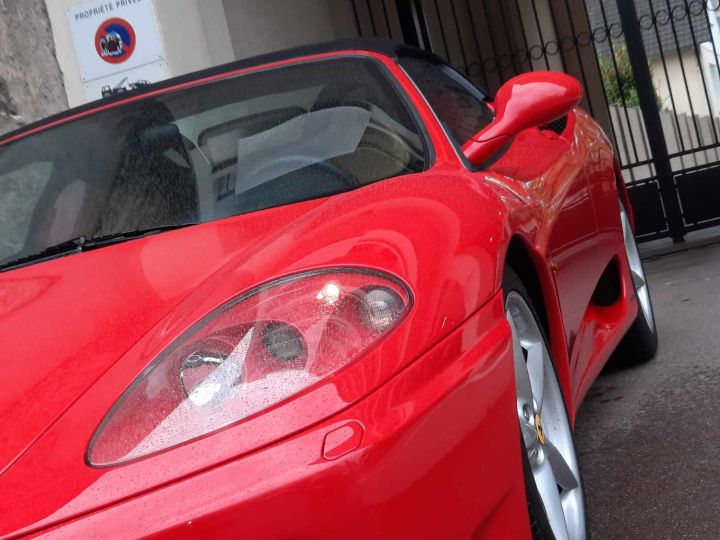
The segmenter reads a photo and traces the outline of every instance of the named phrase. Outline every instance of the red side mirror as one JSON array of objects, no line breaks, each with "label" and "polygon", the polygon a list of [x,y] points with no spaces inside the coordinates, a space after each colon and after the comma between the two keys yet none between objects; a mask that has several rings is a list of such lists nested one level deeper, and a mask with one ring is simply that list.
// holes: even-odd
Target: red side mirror
[{"label": "red side mirror", "polygon": [[578,105],[583,95],[582,85],[575,78],[560,72],[530,72],[514,77],[503,85],[497,93],[494,104],[496,117],[493,122],[476,134],[462,146],[464,154],[474,165],[480,165],[501,149],[509,140],[523,130],[549,123],[560,118],[569,113]]}]

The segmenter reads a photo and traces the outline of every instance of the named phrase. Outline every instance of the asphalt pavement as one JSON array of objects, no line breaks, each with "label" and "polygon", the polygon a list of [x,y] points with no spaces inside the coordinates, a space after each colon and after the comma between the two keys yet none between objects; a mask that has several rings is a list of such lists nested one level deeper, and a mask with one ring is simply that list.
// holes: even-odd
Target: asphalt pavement
[{"label": "asphalt pavement", "polygon": [[584,476],[591,533],[593,539],[720,539],[720,243],[647,260],[645,265],[655,310],[660,342],[658,355],[651,363],[629,368],[606,368],[592,388],[579,413],[576,425],[576,444]]}]

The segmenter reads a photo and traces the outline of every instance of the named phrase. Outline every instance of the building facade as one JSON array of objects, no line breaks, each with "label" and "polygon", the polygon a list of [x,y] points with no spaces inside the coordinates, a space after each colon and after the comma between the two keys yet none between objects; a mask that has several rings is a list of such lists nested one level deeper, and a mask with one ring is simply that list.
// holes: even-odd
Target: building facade
[{"label": "building facade", "polygon": [[[157,79],[171,77],[238,59],[295,46],[341,38],[364,37],[384,37],[431,49],[447,59],[492,92],[505,80],[517,72],[533,69],[563,69],[585,79],[594,99],[600,100],[599,79],[592,50],[574,51],[554,50],[546,45],[587,28],[587,21],[582,3],[570,2],[566,10],[564,0],[520,0],[509,2],[482,0],[471,2],[440,2],[433,0],[45,0],[58,62],[60,66],[68,105],[74,106],[100,97],[98,86],[126,87],[136,80],[153,82]],[[84,68],[85,58],[96,55],[92,31],[109,19],[120,18],[141,8],[143,20],[150,17],[153,37],[142,41],[152,44],[159,62],[154,71],[147,68],[149,62],[136,62],[129,70],[113,69],[112,74]]]},{"label": "building facade", "polygon": [[[75,106],[100,97],[102,88],[110,86],[109,90],[124,89],[138,81],[152,82],[255,55],[295,46],[357,35],[352,19],[351,0],[60,0],[46,0],[58,61],[62,72],[69,106]],[[122,64],[110,65],[108,70],[98,70],[88,67],[88,58],[96,55],[92,30],[109,20],[126,20],[136,34],[137,48],[133,54],[137,57],[139,48],[150,42],[154,50],[143,61],[135,62],[125,71]]]},{"label": "building facade", "polygon": [[67,102],[62,76],[55,57],[55,46],[44,0],[0,0],[0,133],[11,130],[24,124],[66,108]]}]

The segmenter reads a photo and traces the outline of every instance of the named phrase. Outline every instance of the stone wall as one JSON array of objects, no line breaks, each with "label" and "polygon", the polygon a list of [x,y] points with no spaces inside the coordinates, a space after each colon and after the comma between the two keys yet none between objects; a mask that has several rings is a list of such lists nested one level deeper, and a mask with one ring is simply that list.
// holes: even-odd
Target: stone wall
[{"label": "stone wall", "polygon": [[56,58],[51,28],[44,0],[0,0],[0,134],[67,108],[67,104],[62,77]]}]

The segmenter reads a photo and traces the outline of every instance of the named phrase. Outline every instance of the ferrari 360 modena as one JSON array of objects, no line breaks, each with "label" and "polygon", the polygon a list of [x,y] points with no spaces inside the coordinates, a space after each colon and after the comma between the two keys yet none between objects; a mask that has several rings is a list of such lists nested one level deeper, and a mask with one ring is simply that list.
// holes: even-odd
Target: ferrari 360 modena
[{"label": "ferrari 360 modena", "polygon": [[0,417],[0,536],[327,539],[584,538],[588,529],[583,484],[572,435],[577,408],[614,351],[620,362],[642,362],[654,356],[657,338],[649,292],[634,236],[632,209],[613,148],[599,126],[580,107],[583,87],[569,75],[553,72],[519,73],[491,97],[433,54],[387,41],[342,41],[261,56],[139,88],[62,113],[0,137]]}]

